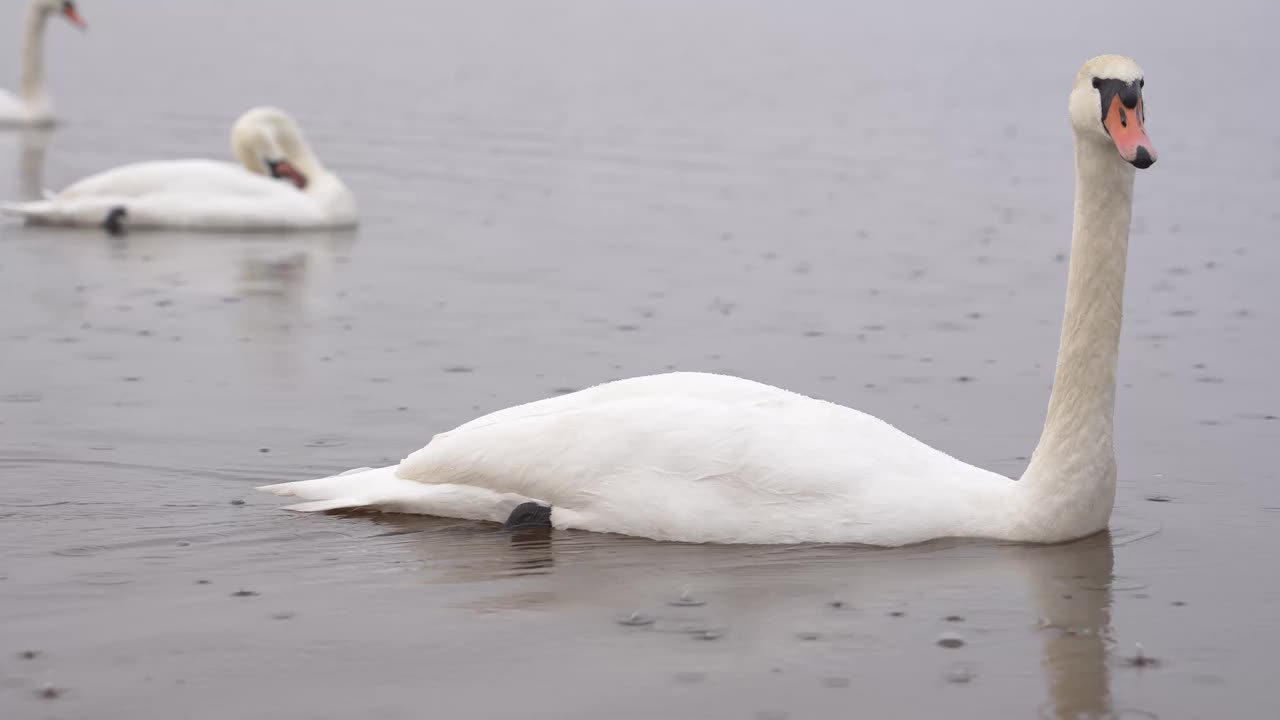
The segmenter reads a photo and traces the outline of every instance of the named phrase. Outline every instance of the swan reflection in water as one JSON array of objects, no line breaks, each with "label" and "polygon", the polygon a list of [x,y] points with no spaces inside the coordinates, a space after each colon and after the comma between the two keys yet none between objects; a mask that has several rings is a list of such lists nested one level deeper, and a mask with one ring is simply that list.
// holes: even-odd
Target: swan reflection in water
[{"label": "swan reflection in water", "polygon": [[[1114,717],[1110,686],[1112,636],[1113,538],[1108,531],[1068,544],[1035,547],[948,540],[889,550],[842,545],[772,546],[727,546],[662,543],[620,536],[556,530],[507,533],[490,524],[364,511],[345,511],[342,516],[372,521],[383,540],[416,556],[422,576],[430,583],[476,584],[484,594],[453,606],[484,614],[523,608],[589,616],[592,623],[622,610],[654,611],[660,627],[667,615],[679,615],[668,603],[689,588],[707,605],[691,610],[735,638],[745,636],[750,653],[786,652],[777,639],[819,610],[833,615],[827,649],[839,649],[838,661],[856,675],[902,682],[897,673],[924,672],[923,681],[947,683],[946,674],[927,639],[920,651],[901,658],[883,655],[888,648],[900,649],[903,629],[936,620],[967,606],[973,615],[954,628],[979,641],[968,644],[963,659],[976,664],[980,683],[998,682],[1000,671],[1021,671],[1026,664],[1009,659],[1036,647],[1047,699],[1029,698],[1039,716],[1056,720],[1082,720]],[[831,598],[839,598],[849,613],[830,613]],[[888,609],[904,608],[905,618],[892,617]],[[727,653],[738,653],[744,646],[722,645]],[[1001,632],[970,634],[983,627]],[[599,633],[616,629],[598,623]],[[681,654],[680,645],[663,647]]]},{"label": "swan reflection in water", "polygon": [[[44,192],[45,167],[54,131],[49,128],[33,127],[8,130],[0,126],[0,160],[4,165],[4,176],[0,183],[0,202],[16,200],[28,201],[41,199]],[[13,221],[0,219],[0,224],[17,226]],[[8,181],[12,176],[14,185]]]},{"label": "swan reflection in water", "polygon": [[297,372],[307,349],[296,338],[297,329],[322,316],[333,294],[329,290],[346,261],[356,237],[355,231],[306,232],[282,235],[139,231],[111,238],[101,231],[82,231],[26,227],[21,233],[50,236],[50,267],[42,269],[65,290],[66,303],[78,322],[96,326],[119,323],[120,309],[146,307],[147,313],[131,312],[126,317],[149,334],[224,347],[239,345],[245,355],[264,360],[273,376],[289,376]]},{"label": "swan reflection in water", "polygon": [[18,133],[19,152],[18,157],[18,176],[20,197],[24,200],[35,200],[41,198],[45,189],[44,180],[44,169],[52,134],[50,128],[25,128]]},{"label": "swan reflection in water", "polygon": [[1036,605],[1043,616],[1042,631],[1045,636],[1042,660],[1050,701],[1042,715],[1060,720],[1109,717],[1112,712],[1109,669],[1107,657],[1111,639],[1112,586],[1114,562],[1112,540],[1108,531],[1066,545],[1017,549],[1026,567]]}]

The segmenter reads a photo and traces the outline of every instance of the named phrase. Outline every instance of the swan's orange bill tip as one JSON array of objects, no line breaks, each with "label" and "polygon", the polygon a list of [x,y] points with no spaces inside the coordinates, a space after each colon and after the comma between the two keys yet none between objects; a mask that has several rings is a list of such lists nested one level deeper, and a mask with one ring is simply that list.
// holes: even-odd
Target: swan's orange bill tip
[{"label": "swan's orange bill tip", "polygon": [[80,15],[77,9],[72,5],[64,5],[63,15],[74,25],[82,30],[87,29],[87,24]]},{"label": "swan's orange bill tip", "polygon": [[1112,99],[1111,106],[1104,121],[1107,130],[1114,142],[1118,151],[1124,160],[1144,169],[1156,162],[1157,154],[1145,130],[1143,100],[1139,98],[1135,107],[1129,108],[1124,106],[1119,96]]}]

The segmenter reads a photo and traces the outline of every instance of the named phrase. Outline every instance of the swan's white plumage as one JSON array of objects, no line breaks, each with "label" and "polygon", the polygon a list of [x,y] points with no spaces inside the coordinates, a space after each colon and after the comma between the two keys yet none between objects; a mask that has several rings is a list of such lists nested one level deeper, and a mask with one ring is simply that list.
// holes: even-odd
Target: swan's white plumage
[{"label": "swan's white plumage", "polygon": [[[233,131],[232,146],[242,165],[203,159],[145,162],[122,166],[83,179],[44,200],[0,206],[0,211],[23,218],[33,224],[89,227],[100,226],[115,207],[126,209],[125,225],[130,228],[166,228],[204,230],[287,230],[350,227],[357,222],[354,197],[338,177],[319,164],[291,119],[281,111],[260,107],[243,115]],[[266,176],[262,156],[268,150],[304,170],[309,181],[303,190],[288,181]]]},{"label": "swan's white plumage", "polygon": [[48,125],[53,122],[52,116],[47,109],[34,108],[29,104],[6,90],[0,89],[0,127],[18,127]]},{"label": "swan's white plumage", "polygon": [[[127,225],[132,228],[160,228],[220,230],[285,230],[342,226],[354,223],[354,218],[335,218],[325,211],[325,202],[316,200],[316,194],[302,192],[288,182],[250,173],[240,166],[212,160],[186,160],[146,162],[123,166],[83,179],[45,200],[3,206],[3,211],[41,225],[93,227],[101,225],[112,208],[123,207],[127,210]],[[346,188],[336,187],[332,191],[342,194]]]},{"label": "swan's white plumage", "polygon": [[394,467],[373,469],[361,468],[328,478],[266,486],[258,489],[284,496],[292,496],[310,501],[292,505],[288,509],[305,512],[371,507],[382,511],[437,515],[469,520],[503,522],[517,506],[532,500],[526,497],[459,484],[424,484],[400,477]]},{"label": "swan's white plumage", "polygon": [[422,482],[456,482],[527,496],[551,504],[554,525],[669,540],[760,543],[810,541],[900,544],[924,540],[939,527],[951,527],[949,534],[964,534],[961,487],[972,494],[1011,500],[1012,481],[960,462],[865,413],[740,378],[700,373],[674,373],[629,379],[495,413],[440,435],[400,464],[397,475]]},{"label": "swan's white plumage", "polygon": [[965,522],[975,502],[994,503],[1012,509],[1014,481],[962,463],[865,413],[741,378],[703,373],[675,373],[622,380],[492,413],[439,435],[396,467],[269,487],[272,492],[312,499],[348,498],[351,502],[296,507],[305,510],[370,506],[462,518],[473,497],[457,496],[458,507],[446,506],[451,499],[413,489],[466,487],[552,506],[552,523],[559,527],[623,533],[657,539],[723,543],[856,542],[896,545],[927,539],[941,528],[957,536],[973,531]]},{"label": "swan's white plumage", "polygon": [[1111,513],[1116,479],[1112,433],[1115,375],[1134,174],[1100,124],[1101,97],[1091,80],[1097,73],[1134,83],[1143,73],[1130,58],[1104,56],[1087,63],[1073,87],[1070,108],[1076,140],[1077,192],[1067,302],[1056,377],[1042,436],[1026,472],[1018,481],[963,463],[862,412],[740,378],[700,373],[675,373],[628,379],[495,412],[438,435],[396,466],[262,489],[309,500],[293,509],[320,510],[361,507],[499,521],[522,500],[550,505],[553,526],[682,541],[734,543],[850,542],[892,546],[955,535],[1047,543],[1078,538],[1105,528]]}]

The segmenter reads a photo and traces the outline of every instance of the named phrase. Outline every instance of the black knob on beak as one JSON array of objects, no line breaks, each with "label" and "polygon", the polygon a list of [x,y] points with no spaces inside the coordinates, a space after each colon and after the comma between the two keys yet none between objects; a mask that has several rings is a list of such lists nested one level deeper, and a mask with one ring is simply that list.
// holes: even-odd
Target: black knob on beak
[{"label": "black knob on beak", "polygon": [[1154,164],[1155,160],[1145,146],[1139,146],[1136,151],[1134,159],[1130,162],[1139,169],[1144,169],[1148,168]]}]

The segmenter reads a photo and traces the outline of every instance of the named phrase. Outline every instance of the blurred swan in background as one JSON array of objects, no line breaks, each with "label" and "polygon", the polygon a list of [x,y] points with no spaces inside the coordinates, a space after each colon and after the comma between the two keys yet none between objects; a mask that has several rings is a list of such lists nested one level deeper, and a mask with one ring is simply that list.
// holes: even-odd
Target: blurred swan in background
[{"label": "blurred swan in background", "polygon": [[44,64],[44,34],[48,19],[55,15],[60,15],[83,30],[86,26],[72,0],[31,0],[28,10],[25,33],[23,37],[19,96],[0,90],[0,126],[45,126],[53,124],[54,118],[45,83]]},{"label": "blurred swan in background", "polygon": [[41,201],[0,205],[0,212],[21,217],[31,224],[88,227],[102,226],[115,233],[130,229],[158,228],[231,231],[273,231],[354,227],[357,223],[356,203],[351,192],[336,175],[324,167],[312,151],[294,120],[282,110],[261,106],[242,115],[232,128],[231,145],[240,165],[219,161],[199,159],[134,163],[88,177]]}]

